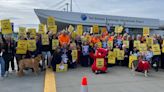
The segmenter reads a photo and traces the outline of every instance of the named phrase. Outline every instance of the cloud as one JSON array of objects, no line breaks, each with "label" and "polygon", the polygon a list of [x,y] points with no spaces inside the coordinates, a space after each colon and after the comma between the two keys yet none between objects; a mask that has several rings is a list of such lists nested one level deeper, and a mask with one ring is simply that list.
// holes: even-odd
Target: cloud
[{"label": "cloud", "polygon": [[[73,11],[77,12],[92,13],[100,14],[113,15],[122,16],[141,17],[156,18],[164,20],[164,5],[163,7],[164,0],[73,0]],[[37,24],[39,23],[38,19],[35,14],[33,10],[34,8],[47,9],[56,9],[67,2],[71,1],[69,0],[0,0],[0,19],[9,18],[17,25],[26,24]],[[57,9],[59,10],[63,10],[62,7],[61,9]],[[61,5],[60,2],[63,2]]]}]

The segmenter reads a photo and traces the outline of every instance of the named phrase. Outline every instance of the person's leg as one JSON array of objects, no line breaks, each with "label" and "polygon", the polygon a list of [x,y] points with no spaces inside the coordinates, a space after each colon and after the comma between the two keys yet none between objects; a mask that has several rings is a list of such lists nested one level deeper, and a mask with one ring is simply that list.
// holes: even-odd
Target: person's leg
[{"label": "person's leg", "polygon": [[41,68],[42,71],[45,70],[46,66],[45,62],[46,52],[42,52],[42,70]]},{"label": "person's leg", "polygon": [[51,61],[52,59],[50,51],[48,51],[47,54],[47,59],[48,67],[52,66],[51,65]]},{"label": "person's leg", "polygon": [[162,53],[161,60],[161,68],[164,69],[164,53]]},{"label": "person's leg", "polygon": [[11,66],[13,72],[15,69],[14,60],[14,56],[11,56]]},{"label": "person's leg", "polygon": [[3,58],[1,56],[0,58],[1,70],[1,76],[4,77],[5,73],[5,62]]},{"label": "person's leg", "polygon": [[7,55],[3,56],[5,63],[5,72],[8,72],[9,68],[9,60]]},{"label": "person's leg", "polygon": [[16,59],[17,67],[17,71],[19,71],[19,62],[22,58],[22,55],[16,55]]}]

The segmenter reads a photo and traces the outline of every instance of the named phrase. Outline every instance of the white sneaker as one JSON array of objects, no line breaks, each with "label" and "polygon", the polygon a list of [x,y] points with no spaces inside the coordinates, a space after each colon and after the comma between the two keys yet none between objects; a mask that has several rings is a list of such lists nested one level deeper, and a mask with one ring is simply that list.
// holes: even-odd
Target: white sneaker
[{"label": "white sneaker", "polygon": [[9,73],[10,72],[6,71],[4,77],[7,77]]}]

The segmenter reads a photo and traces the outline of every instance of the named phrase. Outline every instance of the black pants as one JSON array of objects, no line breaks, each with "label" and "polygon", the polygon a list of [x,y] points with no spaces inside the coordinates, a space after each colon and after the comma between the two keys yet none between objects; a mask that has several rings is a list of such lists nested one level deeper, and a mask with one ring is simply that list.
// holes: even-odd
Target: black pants
[{"label": "black pants", "polygon": [[81,65],[81,66],[86,67],[90,66],[89,65],[89,55],[85,55],[83,56],[82,56],[80,61]]},{"label": "black pants", "polygon": [[9,69],[9,64],[11,61],[11,66],[12,70],[15,70],[14,61],[14,55],[9,53],[4,53],[3,56],[5,63],[5,71],[8,71]]},{"label": "black pants", "polygon": [[161,58],[161,68],[164,69],[164,53],[162,53]]},{"label": "black pants", "polygon": [[[18,69],[17,71],[19,71],[19,65],[19,61],[22,59],[23,55],[19,54],[18,54],[14,57],[16,57],[17,67],[18,65],[17,69]],[[26,55],[24,55],[24,56],[25,56]]]},{"label": "black pants", "polygon": [[156,64],[157,66],[153,68],[157,71],[158,71],[159,65],[159,61],[160,63],[161,59],[159,55],[155,55],[157,56],[153,56],[152,60],[152,64],[151,64],[153,67],[153,64]]},{"label": "black pants", "polygon": [[129,58],[127,57],[125,57],[123,61],[121,62],[123,62],[122,65],[123,66],[127,66],[128,67],[129,62]]}]

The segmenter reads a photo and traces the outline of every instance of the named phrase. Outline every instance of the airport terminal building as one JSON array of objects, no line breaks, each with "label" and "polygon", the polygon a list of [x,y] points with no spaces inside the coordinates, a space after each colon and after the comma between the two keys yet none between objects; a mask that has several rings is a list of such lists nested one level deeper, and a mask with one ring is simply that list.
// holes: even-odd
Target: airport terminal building
[{"label": "airport terminal building", "polygon": [[120,16],[103,15],[97,14],[82,13],[74,12],[68,12],[62,11],[50,10],[38,9],[34,9],[35,12],[39,19],[41,23],[46,24],[48,15],[49,16],[53,16],[54,17],[59,30],[63,30],[61,29],[68,27],[71,23],[71,25],[76,26],[77,24],[81,24],[84,25],[84,29],[85,31],[89,31],[92,26],[92,25],[97,24],[101,27],[106,26],[108,29],[113,30],[114,30],[114,26],[119,25],[121,25],[127,28],[128,28],[129,32],[134,34],[135,33],[142,33],[142,28],[146,26],[146,27],[150,27],[151,30],[158,30],[160,26],[160,21],[159,19],[147,18],[130,17]]}]

